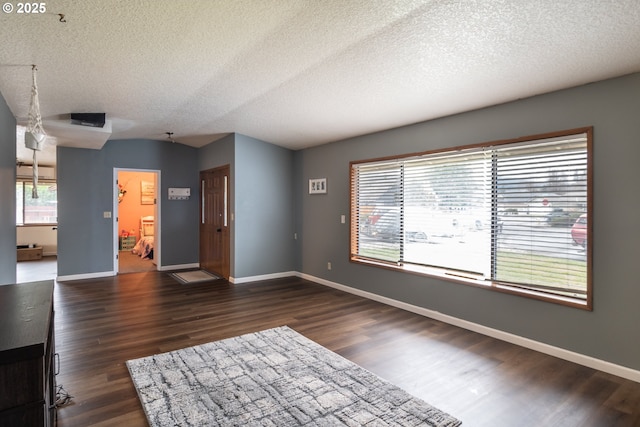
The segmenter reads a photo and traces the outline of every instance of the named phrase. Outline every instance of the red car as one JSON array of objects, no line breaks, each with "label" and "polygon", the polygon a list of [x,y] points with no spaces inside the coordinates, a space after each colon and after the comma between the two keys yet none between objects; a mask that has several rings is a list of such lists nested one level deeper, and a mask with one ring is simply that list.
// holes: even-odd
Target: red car
[{"label": "red car", "polygon": [[571,234],[574,244],[584,247],[586,246],[587,238],[587,214],[582,214],[575,222],[571,229]]}]

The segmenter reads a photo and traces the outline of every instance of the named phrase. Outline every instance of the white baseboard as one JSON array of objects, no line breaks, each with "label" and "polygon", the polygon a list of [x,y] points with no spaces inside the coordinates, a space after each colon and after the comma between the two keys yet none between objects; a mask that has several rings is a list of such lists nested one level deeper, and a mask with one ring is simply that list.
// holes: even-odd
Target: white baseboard
[{"label": "white baseboard", "polygon": [[60,282],[76,280],[81,280],[99,278],[114,276],[117,274],[113,271],[108,271],[106,272],[89,273],[73,275],[59,276],[56,277],[56,281]]},{"label": "white baseboard", "polygon": [[199,263],[189,263],[191,264],[170,265],[164,265],[159,268],[158,267],[158,271],[169,271],[187,269],[199,268],[200,267]]},{"label": "white baseboard", "polygon": [[575,363],[611,374],[640,383],[640,371],[554,346],[471,322],[421,307],[406,303],[365,291],[303,273],[296,273],[296,276],[307,280],[392,306],[411,312],[485,335]]},{"label": "white baseboard", "polygon": [[230,277],[229,280],[230,283],[235,284],[247,283],[257,281],[274,279],[295,276],[299,276],[299,273],[294,271],[288,271],[290,272],[285,272],[254,276],[243,277],[241,278]]},{"label": "white baseboard", "polygon": [[[81,280],[98,278],[114,276],[118,274],[114,271],[109,271],[105,272],[101,272],[73,275],[59,276],[55,279],[59,282],[77,280]],[[199,268],[199,263],[192,263],[190,264],[173,265],[163,266],[157,270],[159,271],[169,271],[187,269]]]}]

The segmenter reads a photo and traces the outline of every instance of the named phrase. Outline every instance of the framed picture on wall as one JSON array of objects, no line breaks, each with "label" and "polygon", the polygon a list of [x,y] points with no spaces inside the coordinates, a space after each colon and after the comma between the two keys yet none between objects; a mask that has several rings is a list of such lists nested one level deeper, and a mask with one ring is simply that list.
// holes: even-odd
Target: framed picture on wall
[{"label": "framed picture on wall", "polygon": [[153,182],[145,181],[141,181],[141,204],[144,205],[154,204],[154,200],[155,190]]},{"label": "framed picture on wall", "polygon": [[327,192],[327,179],[325,178],[319,178],[317,179],[309,179],[309,194],[326,194]]}]

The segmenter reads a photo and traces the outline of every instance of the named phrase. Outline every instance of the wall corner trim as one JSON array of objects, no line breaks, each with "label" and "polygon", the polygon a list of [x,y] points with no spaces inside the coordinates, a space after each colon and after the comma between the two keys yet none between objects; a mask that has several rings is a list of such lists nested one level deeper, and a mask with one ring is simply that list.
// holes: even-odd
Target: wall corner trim
[{"label": "wall corner trim", "polygon": [[547,344],[461,319],[438,312],[354,288],[307,274],[297,272],[296,276],[310,281],[392,306],[449,324],[514,344],[594,369],[640,383],[640,371],[592,357]]}]

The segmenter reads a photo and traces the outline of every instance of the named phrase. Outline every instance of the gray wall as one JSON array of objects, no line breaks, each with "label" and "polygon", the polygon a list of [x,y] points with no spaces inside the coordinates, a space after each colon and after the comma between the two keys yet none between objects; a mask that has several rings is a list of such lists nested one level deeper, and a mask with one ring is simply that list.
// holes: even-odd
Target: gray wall
[{"label": "gray wall", "polygon": [[198,149],[198,166],[200,171],[206,170],[230,164],[232,176],[235,156],[235,134],[231,134],[223,138]]},{"label": "gray wall", "polygon": [[5,101],[4,97],[0,94],[0,193],[1,197],[0,208],[0,284],[10,284],[16,282],[16,264],[17,260],[16,247],[16,204],[15,197],[16,169],[16,121]]},{"label": "gray wall", "polygon": [[[137,140],[114,140],[107,142],[101,150],[96,150],[62,147],[57,147],[58,216],[58,276],[64,276],[114,271],[114,254],[113,218],[104,218],[102,213],[113,210],[113,168],[149,169],[161,171],[161,186],[158,190],[158,195],[161,200],[160,225],[162,267],[198,263],[198,174],[197,149],[165,141]],[[190,187],[193,195],[189,200],[168,200],[168,187]]]},{"label": "gray wall", "polygon": [[[58,147],[59,224],[58,235],[58,276],[102,273],[113,270],[113,219],[104,219],[103,212],[112,210],[113,168],[152,169],[161,171],[161,212],[162,266],[198,263],[199,215],[199,171],[229,164],[231,168],[230,202],[234,218],[231,231],[231,274],[234,279],[294,270],[295,263],[293,239],[294,215],[292,183],[293,171],[293,152],[259,140],[241,135],[233,134],[199,149],[171,143],[146,140],[109,140],[101,150]],[[167,187],[191,187],[192,196],[189,201],[168,201]]]},{"label": "gray wall", "polygon": [[[640,369],[640,346],[637,341],[637,329],[640,324],[640,281],[640,266],[637,247],[640,237],[638,222],[640,211],[640,142],[640,73],[479,110],[308,149],[296,154],[296,181],[305,182],[310,178],[327,177],[328,195],[308,195],[305,188],[298,189],[297,222],[301,255],[297,269],[304,273],[408,303],[634,369]],[[349,161],[530,135],[575,128],[594,126],[594,198],[593,227],[594,259],[593,266],[594,308],[592,312],[560,305],[429,278],[350,263],[348,259],[349,227],[339,221],[340,214],[349,214]],[[328,261],[332,262],[332,271],[325,268]]]},{"label": "gray wall", "polygon": [[242,134],[233,134],[199,149],[198,153],[200,171],[227,164],[231,165],[230,199],[231,209],[234,218],[231,224],[231,276],[236,279],[293,271],[295,264],[295,249],[293,237],[294,223],[294,193],[292,188],[294,165],[294,152]]},{"label": "gray wall", "polygon": [[235,143],[235,239],[235,277],[239,278],[283,272],[293,271],[295,266],[293,233],[294,227],[293,184],[293,152],[289,150],[244,135],[236,134]]}]

